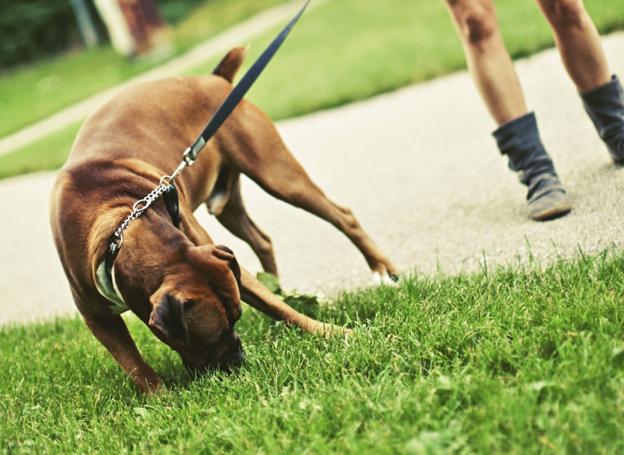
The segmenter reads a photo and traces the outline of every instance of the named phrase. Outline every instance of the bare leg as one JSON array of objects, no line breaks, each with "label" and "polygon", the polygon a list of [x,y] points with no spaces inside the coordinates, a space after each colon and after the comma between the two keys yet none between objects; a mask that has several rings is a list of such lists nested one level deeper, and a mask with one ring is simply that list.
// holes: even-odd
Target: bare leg
[{"label": "bare leg", "polygon": [[240,187],[240,182],[237,178],[237,182],[234,185],[228,201],[221,212],[217,217],[221,224],[233,234],[248,243],[260,261],[264,270],[277,276],[278,274],[271,239],[259,229],[247,213],[246,209],[243,202]]},{"label": "bare leg", "polygon": [[497,20],[494,6],[492,0],[447,0],[447,4],[451,13],[463,46],[470,72],[494,120],[500,125],[527,114],[527,107],[522,90],[510,56],[504,45]]},{"label": "bare leg", "polygon": [[141,391],[145,393],[151,393],[156,391],[160,385],[160,380],[158,376],[150,366],[144,361],[128,331],[126,326],[121,316],[115,315],[105,317],[85,316],[85,320],[88,326],[97,339],[103,344],[126,372]]},{"label": "bare leg", "polygon": [[553,28],[555,39],[564,64],[570,76],[580,92],[586,92],[608,83],[612,78],[598,32],[586,10],[582,0],[537,0],[541,9]]},{"label": "bare leg", "polygon": [[570,211],[571,207],[566,194],[557,177],[553,164],[540,139],[536,120],[533,114],[529,114],[517,74],[510,56],[505,47],[497,20],[493,0],[446,0],[463,45],[470,72],[492,116],[499,127],[494,133],[500,152],[508,157],[510,169],[518,171],[522,182],[528,187],[527,199],[530,217],[540,221],[552,219],[564,215]]}]

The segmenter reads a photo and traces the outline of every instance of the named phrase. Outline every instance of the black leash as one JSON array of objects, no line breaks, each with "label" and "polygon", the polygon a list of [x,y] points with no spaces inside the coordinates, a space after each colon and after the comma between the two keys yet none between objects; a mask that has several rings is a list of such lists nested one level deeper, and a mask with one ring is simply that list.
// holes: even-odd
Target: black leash
[{"label": "black leash", "polygon": [[256,61],[217,110],[200,136],[196,140],[193,145],[186,150],[184,154],[184,161],[190,166],[196,159],[198,154],[202,149],[208,140],[212,137],[238,104],[265,68],[280,47],[303,13],[311,0],[307,0],[305,4],[273,41]]},{"label": "black leash", "polygon": [[243,77],[213,115],[204,130],[191,146],[184,151],[181,163],[171,175],[161,177],[159,185],[155,189],[142,199],[138,200],[133,206],[131,212],[115,231],[110,240],[105,259],[105,265],[106,273],[111,276],[113,265],[123,242],[123,233],[131,221],[139,217],[156,201],[163,196],[168,211],[175,225],[179,227],[180,221],[177,190],[175,186],[175,179],[186,167],[192,165],[203,148],[240,102],[276,53],[307,7],[311,0],[307,0],[297,13],[276,37]]}]

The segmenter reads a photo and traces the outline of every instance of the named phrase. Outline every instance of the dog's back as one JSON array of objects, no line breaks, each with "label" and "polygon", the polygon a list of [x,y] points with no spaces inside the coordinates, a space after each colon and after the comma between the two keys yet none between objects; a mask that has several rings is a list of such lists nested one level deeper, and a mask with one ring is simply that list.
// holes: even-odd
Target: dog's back
[{"label": "dog's back", "polygon": [[160,157],[173,154],[168,153],[170,147],[179,146],[181,151],[195,139],[209,118],[231,90],[231,83],[244,58],[246,48],[235,48],[224,57],[214,70],[212,75],[201,77],[174,77],[134,84],[124,89],[87,119],[80,130],[64,168],[69,168],[87,160],[100,159],[113,160],[121,158],[144,159],[158,167]]}]

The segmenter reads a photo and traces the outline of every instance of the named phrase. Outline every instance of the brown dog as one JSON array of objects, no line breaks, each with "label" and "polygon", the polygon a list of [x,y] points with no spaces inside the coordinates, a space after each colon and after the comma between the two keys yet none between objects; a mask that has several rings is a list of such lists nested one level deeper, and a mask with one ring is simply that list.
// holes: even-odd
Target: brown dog
[{"label": "brown dog", "polygon": [[191,143],[232,88],[231,82],[244,57],[244,49],[236,48],[228,53],[210,77],[174,78],[139,84],[125,90],[101,108],[85,122],[76,140],[69,158],[58,177],[51,200],[51,224],[55,242],[77,306],[94,335],[105,346],[142,391],[153,391],[160,385],[159,377],[140,355],[120,315],[126,309],[131,310],[164,342],[179,353],[187,368],[194,370],[238,364],[242,359],[242,346],[233,326],[241,314],[240,299],[270,316],[298,326],[307,331],[325,334],[333,328],[296,312],[275,296],[246,271],[241,272],[231,250],[216,245],[192,214],[203,202],[228,230],[248,243],[259,258],[265,271],[278,274],[270,239],[250,220],[241,198],[239,175],[244,173],[275,197],[319,216],[341,230],[360,250],[377,277],[387,277],[395,273],[395,269],[364,232],[350,211],[331,202],[311,180],[283,143],[276,129],[267,116],[252,104],[242,101],[212,140],[208,143],[195,164],[178,178],[180,228],[176,228],[162,198],[129,225],[112,274],[113,296],[107,295],[100,272],[111,234],[127,215],[132,204],[156,187],[161,176],[170,174],[176,167],[186,146]]}]

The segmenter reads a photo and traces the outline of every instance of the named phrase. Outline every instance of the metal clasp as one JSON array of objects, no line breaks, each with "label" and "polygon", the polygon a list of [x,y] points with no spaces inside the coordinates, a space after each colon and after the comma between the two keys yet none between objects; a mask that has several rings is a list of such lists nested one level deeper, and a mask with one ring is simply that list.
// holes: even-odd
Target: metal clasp
[{"label": "metal clasp", "polygon": [[196,158],[191,156],[193,152],[191,147],[189,147],[184,151],[183,156],[183,160],[186,164],[186,165],[190,166],[194,163],[195,159]]}]

